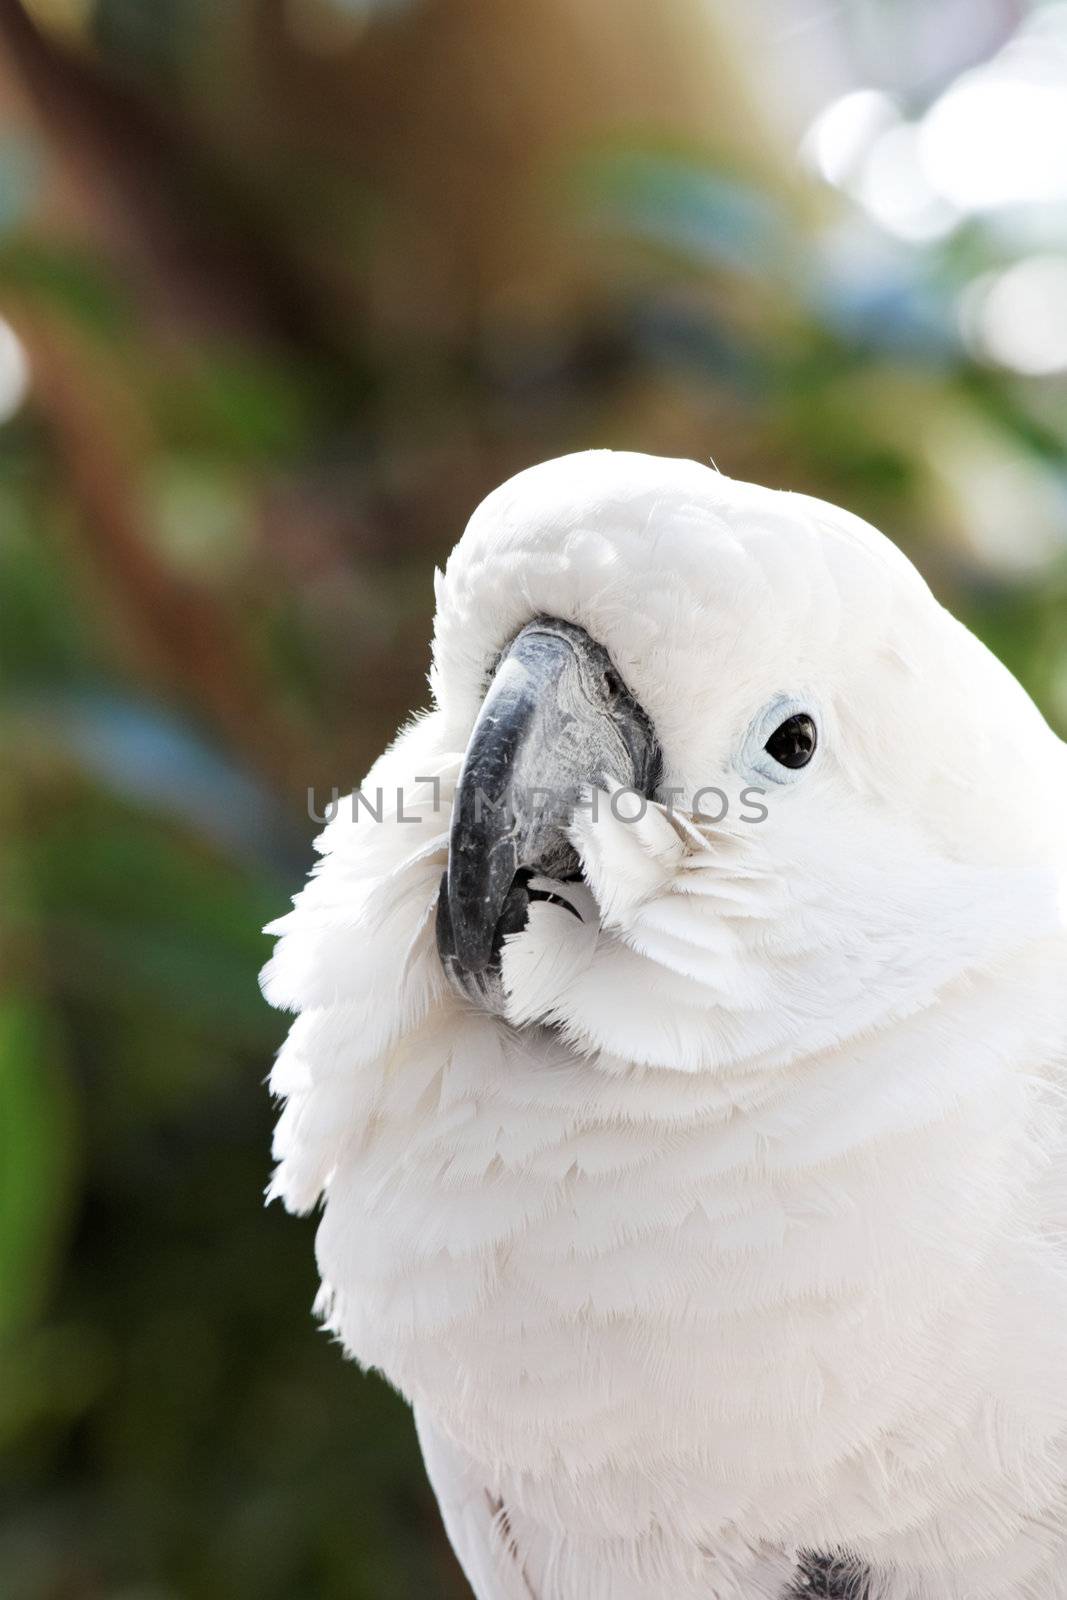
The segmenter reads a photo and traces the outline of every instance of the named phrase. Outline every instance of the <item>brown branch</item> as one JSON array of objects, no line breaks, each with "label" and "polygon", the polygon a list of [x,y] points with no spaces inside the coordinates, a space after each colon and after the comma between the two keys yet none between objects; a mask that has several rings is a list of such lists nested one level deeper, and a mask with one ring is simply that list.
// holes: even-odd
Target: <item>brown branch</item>
[{"label": "brown branch", "polygon": [[246,193],[226,178],[170,103],[165,111],[104,73],[90,57],[71,52],[41,32],[18,0],[0,0],[0,47],[35,107],[42,136],[77,181],[79,190],[102,215],[109,244],[132,257],[162,319],[202,330],[213,328],[290,347],[352,377],[351,360],[335,338],[336,320],[318,306],[316,295],[251,208]]},{"label": "brown branch", "polygon": [[136,448],[141,429],[122,388],[102,371],[99,351],[81,357],[72,347],[73,335],[61,334],[32,315],[14,313],[31,356],[37,401],[50,426],[65,481],[81,513],[83,531],[93,563],[115,597],[150,675],[202,711],[230,746],[274,784],[296,800],[316,777],[322,759],[292,721],[277,708],[276,697],[227,614],[208,589],[172,574],[153,548],[150,519],[141,491],[143,453]]}]

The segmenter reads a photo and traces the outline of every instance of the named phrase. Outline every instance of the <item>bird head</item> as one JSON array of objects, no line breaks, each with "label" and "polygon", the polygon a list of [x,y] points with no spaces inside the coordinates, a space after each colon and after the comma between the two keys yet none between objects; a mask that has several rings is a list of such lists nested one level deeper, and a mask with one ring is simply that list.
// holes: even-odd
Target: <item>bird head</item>
[{"label": "bird head", "polygon": [[990,959],[1054,914],[1055,887],[1044,870],[1057,831],[1051,785],[1063,781],[1063,750],[1014,678],[940,606],[907,558],[872,527],[824,502],[736,482],[694,462],[596,450],[521,472],[482,503],[439,580],[433,679],[443,745],[463,751],[437,916],[437,949],[455,992],[516,1025],[551,1022],[583,1049],[690,1068],[798,1053],[921,1007],[942,984]]}]

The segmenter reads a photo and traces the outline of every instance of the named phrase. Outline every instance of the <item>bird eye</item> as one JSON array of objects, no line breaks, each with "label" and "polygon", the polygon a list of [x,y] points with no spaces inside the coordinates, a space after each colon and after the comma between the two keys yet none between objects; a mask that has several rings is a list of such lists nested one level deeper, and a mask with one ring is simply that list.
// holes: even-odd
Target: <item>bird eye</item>
[{"label": "bird eye", "polygon": [[612,698],[624,691],[622,681],[615,669],[609,666],[605,670],[603,674],[603,686],[607,695]]},{"label": "bird eye", "polygon": [[768,739],[764,747],[768,754],[781,765],[790,769],[798,769],[807,765],[814,754],[817,743],[817,730],[813,719],[807,713],[797,713],[784,720]]}]

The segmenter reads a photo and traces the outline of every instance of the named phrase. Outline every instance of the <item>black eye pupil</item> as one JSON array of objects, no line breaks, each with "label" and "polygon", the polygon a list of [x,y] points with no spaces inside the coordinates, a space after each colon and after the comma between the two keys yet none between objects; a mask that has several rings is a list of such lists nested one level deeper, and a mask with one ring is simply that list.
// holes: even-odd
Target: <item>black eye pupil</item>
[{"label": "black eye pupil", "polygon": [[774,732],[765,745],[766,751],[780,764],[791,769],[803,768],[811,759],[817,746],[817,731],[813,719],[805,713],[798,713],[785,720]]},{"label": "black eye pupil", "polygon": [[622,690],[622,684],[621,680],[613,668],[607,668],[604,673],[603,681],[605,690],[610,696],[614,696]]}]

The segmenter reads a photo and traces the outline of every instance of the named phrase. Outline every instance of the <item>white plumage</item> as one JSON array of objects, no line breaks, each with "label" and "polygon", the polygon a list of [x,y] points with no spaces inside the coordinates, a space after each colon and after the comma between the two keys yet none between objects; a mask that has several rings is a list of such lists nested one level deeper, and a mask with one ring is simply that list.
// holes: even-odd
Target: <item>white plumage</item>
[{"label": "white plumage", "polygon": [[[325,1199],[318,1239],[322,1315],[360,1363],[380,1369],[414,1404],[429,1474],[478,1600],[776,1600],[790,1592],[802,1551],[848,1552],[872,1600],[1060,1600],[1067,1595],[1067,1161],[1065,1157],[1067,753],[1010,674],[936,602],[904,556],[865,523],[816,500],[740,484],[692,462],[592,451],[523,472],[482,503],[439,581],[431,710],[408,727],[363,785],[387,797],[383,823],[343,805],[318,842],[323,861],[285,918],[263,982],[271,1002],[298,1012],[271,1079],[283,1099],[273,1191],[300,1212]],[[541,899],[502,953],[507,1020],[458,999],[444,977],[433,934],[452,795],[494,660],[520,629],[539,614],[578,624],[603,646],[653,722],[664,758],[660,797],[639,823],[578,811],[573,832],[586,880],[562,889],[581,914]],[[763,748],[777,706],[814,714],[820,746],[804,771],[774,772]],[[765,821],[687,819],[685,799],[704,786],[764,788]]]}]

